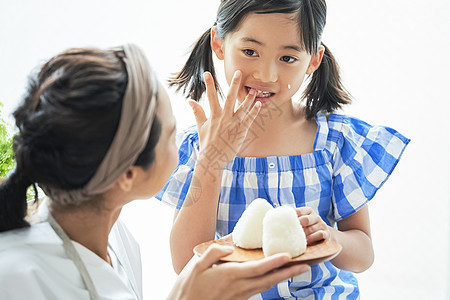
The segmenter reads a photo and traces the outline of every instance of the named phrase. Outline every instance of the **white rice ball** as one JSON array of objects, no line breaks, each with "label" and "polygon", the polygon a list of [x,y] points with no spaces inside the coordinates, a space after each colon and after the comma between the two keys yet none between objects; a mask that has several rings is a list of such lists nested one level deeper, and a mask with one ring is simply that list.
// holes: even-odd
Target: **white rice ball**
[{"label": "white rice ball", "polygon": [[262,248],[263,225],[263,221],[264,217],[268,211],[274,209],[265,199],[259,198],[251,202],[242,215],[238,221],[233,231],[232,236],[234,244],[240,247],[248,249]]},{"label": "white rice ball", "polygon": [[264,218],[263,223],[263,252],[266,257],[278,253],[288,253],[291,257],[295,257],[305,252],[307,247],[306,236],[294,208],[287,206],[280,206],[268,212]]}]

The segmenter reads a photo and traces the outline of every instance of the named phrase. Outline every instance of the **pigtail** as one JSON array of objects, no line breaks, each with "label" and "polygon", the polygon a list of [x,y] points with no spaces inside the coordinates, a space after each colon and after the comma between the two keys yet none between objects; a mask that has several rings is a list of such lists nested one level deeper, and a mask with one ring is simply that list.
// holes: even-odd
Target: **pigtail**
[{"label": "pigtail", "polygon": [[222,94],[221,90],[217,82],[213,60],[211,45],[210,46],[211,40],[210,29],[208,29],[199,39],[194,46],[192,51],[187,61],[181,71],[169,80],[169,87],[176,86],[178,91],[182,90],[186,98],[190,98],[198,101],[202,96],[206,89],[206,87],[203,78],[203,74],[205,71],[209,71],[214,79],[216,89],[221,96]]},{"label": "pigtail", "polygon": [[0,232],[21,228],[30,226],[29,224],[25,219],[27,212],[27,188],[33,183],[16,168],[13,172],[0,186]]},{"label": "pigtail", "polygon": [[320,66],[312,75],[310,81],[303,94],[304,99],[306,99],[306,115],[307,119],[313,119],[319,111],[332,112],[342,107],[342,105],[351,103],[351,97],[344,87],[341,81],[339,67],[336,60],[328,48],[322,43],[325,49],[322,61]]}]

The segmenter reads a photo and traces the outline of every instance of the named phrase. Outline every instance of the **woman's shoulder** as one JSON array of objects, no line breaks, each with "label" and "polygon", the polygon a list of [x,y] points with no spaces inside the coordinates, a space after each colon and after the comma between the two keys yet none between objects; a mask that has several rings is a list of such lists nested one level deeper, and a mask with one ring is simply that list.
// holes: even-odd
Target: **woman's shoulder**
[{"label": "woman's shoulder", "polygon": [[[46,299],[39,296],[40,292],[37,287],[43,284],[47,279],[47,274],[48,266],[41,260],[41,256],[32,249],[30,249],[25,245],[14,245],[16,246],[0,251],[0,299]],[[51,289],[51,281],[47,283],[47,288]],[[35,290],[30,290],[31,286]]]},{"label": "woman's shoulder", "polygon": [[13,247],[18,247],[26,245],[47,244],[62,244],[61,240],[53,230],[50,225],[46,221],[41,223],[35,224],[28,227],[22,228],[0,233],[0,252],[2,252],[10,249]]},{"label": "woman's shoulder", "polygon": [[58,252],[57,249],[62,249],[62,242],[52,229],[49,224],[45,222],[25,228],[8,231],[0,234],[0,278],[15,276],[21,276],[33,274],[36,276],[41,273],[45,273],[45,262],[46,258]]},{"label": "woman's shoulder", "polygon": [[80,292],[72,288],[70,296],[67,293],[66,285],[76,281],[78,274],[73,272],[74,267],[72,262],[66,258],[62,242],[47,222],[34,225],[30,227],[11,231],[0,234],[0,299],[62,299],[83,299]]},{"label": "woman's shoulder", "polygon": [[29,227],[4,232],[0,234],[0,265],[9,264],[13,263],[11,258],[20,257],[15,263],[25,264],[29,265],[34,260],[39,257],[40,252],[44,253],[46,249],[55,249],[59,246],[62,250],[62,241],[47,222],[36,224]]}]

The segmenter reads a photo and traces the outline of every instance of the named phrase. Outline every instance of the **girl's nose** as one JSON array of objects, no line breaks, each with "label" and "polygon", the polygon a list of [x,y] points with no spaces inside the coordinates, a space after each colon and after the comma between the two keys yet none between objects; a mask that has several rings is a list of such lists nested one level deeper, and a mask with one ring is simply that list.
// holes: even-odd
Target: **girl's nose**
[{"label": "girl's nose", "polygon": [[276,82],[278,79],[278,72],[276,64],[273,62],[267,62],[265,63],[259,64],[254,72],[254,78],[261,81],[262,82]]}]

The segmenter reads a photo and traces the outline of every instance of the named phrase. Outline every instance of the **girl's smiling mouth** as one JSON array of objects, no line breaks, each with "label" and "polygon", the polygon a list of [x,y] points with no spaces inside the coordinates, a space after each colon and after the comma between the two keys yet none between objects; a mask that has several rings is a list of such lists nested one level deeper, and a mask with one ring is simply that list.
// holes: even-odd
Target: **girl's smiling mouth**
[{"label": "girl's smiling mouth", "polygon": [[[269,101],[274,95],[276,94],[270,91],[266,91],[256,88],[252,88],[256,91],[256,95],[255,102],[260,101],[261,103],[265,103]],[[250,89],[252,89],[251,87],[245,86],[245,87],[247,94],[249,93]]]}]

